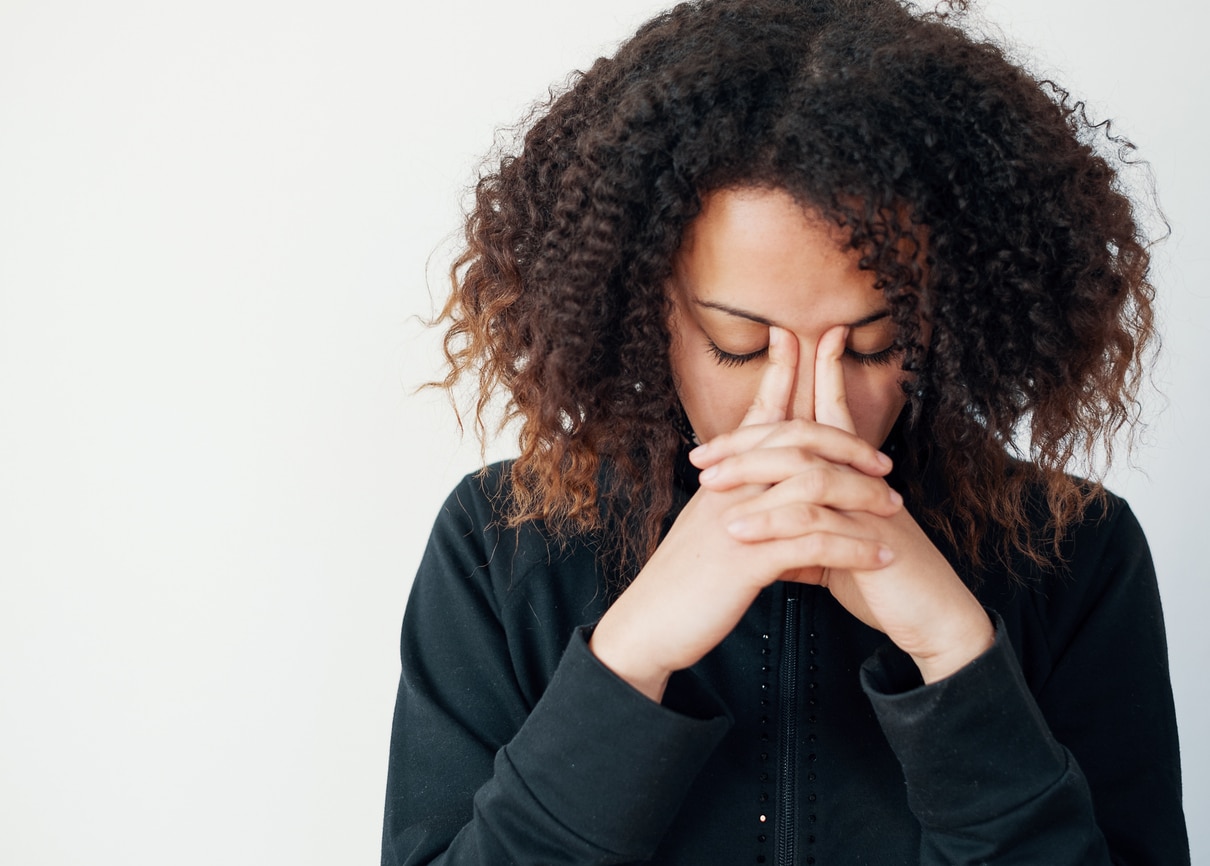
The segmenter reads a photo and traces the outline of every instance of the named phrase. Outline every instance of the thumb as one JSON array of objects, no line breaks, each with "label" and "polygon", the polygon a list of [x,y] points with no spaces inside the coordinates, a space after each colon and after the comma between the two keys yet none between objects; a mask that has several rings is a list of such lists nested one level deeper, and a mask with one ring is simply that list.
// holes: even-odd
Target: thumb
[{"label": "thumb", "polygon": [[856,432],[847,401],[843,363],[844,350],[849,330],[847,326],[836,326],[825,332],[817,346],[814,379],[814,393],[815,421],[852,433]]},{"label": "thumb", "polygon": [[786,419],[796,374],[798,343],[785,329],[770,325],[768,357],[755,397],[740,426],[748,426],[775,423]]}]

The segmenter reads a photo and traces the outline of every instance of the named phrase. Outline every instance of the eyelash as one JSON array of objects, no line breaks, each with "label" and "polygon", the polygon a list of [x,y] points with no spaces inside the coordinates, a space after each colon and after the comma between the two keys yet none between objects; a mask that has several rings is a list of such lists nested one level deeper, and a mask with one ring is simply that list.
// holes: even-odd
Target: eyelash
[{"label": "eyelash", "polygon": [[767,355],[768,351],[767,347],[745,354],[734,354],[724,351],[712,341],[708,341],[709,350],[719,364],[726,367],[737,367]]},{"label": "eyelash", "polygon": [[[712,341],[708,341],[708,348],[718,364],[728,367],[737,367],[767,355],[768,347],[747,354],[735,354],[724,351]],[[872,353],[859,353],[846,348],[845,356],[864,366],[876,366],[889,364],[897,353],[896,347],[892,345],[885,349]]]},{"label": "eyelash", "polygon": [[873,353],[866,354],[854,352],[846,348],[845,355],[863,366],[877,366],[890,364],[898,353],[897,347],[893,344],[884,349]]}]

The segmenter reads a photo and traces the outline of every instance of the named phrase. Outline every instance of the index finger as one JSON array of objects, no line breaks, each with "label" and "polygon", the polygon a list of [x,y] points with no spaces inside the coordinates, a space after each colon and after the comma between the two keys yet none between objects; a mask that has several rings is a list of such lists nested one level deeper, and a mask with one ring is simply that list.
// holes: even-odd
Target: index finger
[{"label": "index finger", "polygon": [[853,433],[857,432],[847,403],[844,374],[843,359],[848,330],[847,326],[836,326],[826,332],[817,347],[814,376],[814,408],[816,421]]},{"label": "index finger", "polygon": [[705,469],[735,455],[760,447],[790,447],[804,449],[832,463],[846,464],[868,475],[885,476],[893,466],[890,458],[854,434],[830,425],[798,419],[789,423],[741,426],[735,430],[716,437],[692,450],[689,455],[690,460],[698,469]]},{"label": "index finger", "polygon": [[773,423],[786,420],[795,379],[798,347],[797,342],[787,331],[775,326],[770,326],[768,356],[755,397],[740,426],[747,426]]}]

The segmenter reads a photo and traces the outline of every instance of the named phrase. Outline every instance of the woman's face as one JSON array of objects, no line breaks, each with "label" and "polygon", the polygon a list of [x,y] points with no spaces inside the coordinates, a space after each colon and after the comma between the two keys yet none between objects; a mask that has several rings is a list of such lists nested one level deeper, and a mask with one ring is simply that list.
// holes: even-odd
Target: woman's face
[{"label": "woman's face", "polygon": [[800,205],[785,191],[762,188],[719,189],[704,196],[702,213],[689,225],[676,257],[670,288],[673,306],[669,324],[672,337],[670,360],[681,401],[697,436],[703,442],[737,427],[752,403],[763,371],[770,325],[784,328],[798,343],[797,377],[787,416],[814,420],[814,381],[817,345],[826,331],[840,324],[850,328],[842,364],[848,404],[858,436],[877,447],[885,441],[906,400],[901,387],[901,355],[892,349],[896,331],[883,294],[873,288],[874,274],[858,269],[854,252],[842,248],[840,231]]}]

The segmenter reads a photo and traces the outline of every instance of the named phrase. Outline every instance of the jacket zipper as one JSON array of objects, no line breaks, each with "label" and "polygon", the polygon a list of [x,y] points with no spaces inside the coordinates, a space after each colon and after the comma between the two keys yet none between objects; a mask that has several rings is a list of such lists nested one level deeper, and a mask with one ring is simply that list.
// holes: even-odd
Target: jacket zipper
[{"label": "jacket zipper", "polygon": [[800,584],[786,583],[784,643],[781,671],[780,707],[781,733],[781,791],[778,820],[778,866],[793,866],[795,857],[796,829],[797,711],[798,647]]}]

